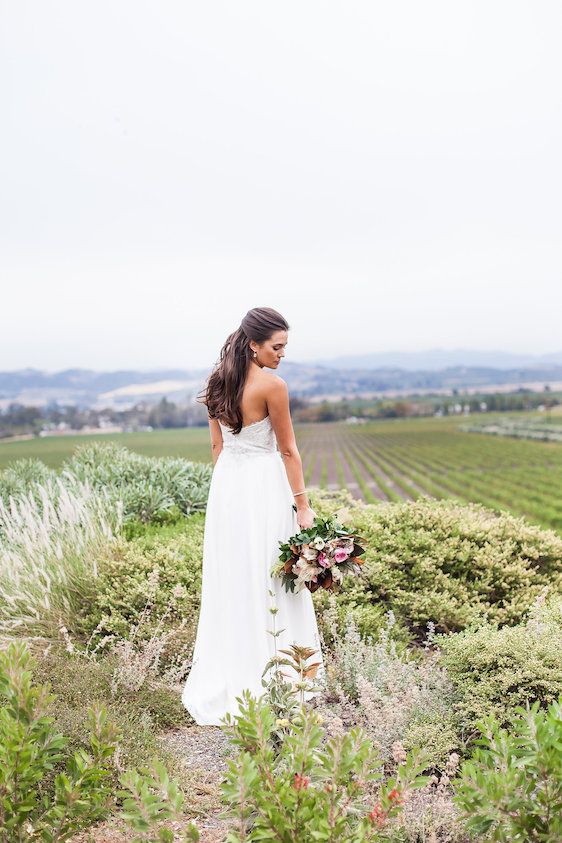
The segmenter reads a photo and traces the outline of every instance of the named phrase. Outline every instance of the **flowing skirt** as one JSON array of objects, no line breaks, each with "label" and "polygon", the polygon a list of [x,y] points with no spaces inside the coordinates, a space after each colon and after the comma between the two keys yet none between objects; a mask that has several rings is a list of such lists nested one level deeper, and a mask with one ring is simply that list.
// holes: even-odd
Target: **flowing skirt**
[{"label": "flowing skirt", "polygon": [[[239,704],[236,698],[246,688],[257,696],[265,692],[260,680],[266,664],[275,653],[275,640],[278,650],[294,644],[311,647],[318,651],[306,663],[321,662],[315,679],[320,680],[325,670],[311,592],[307,588],[297,593],[286,592],[280,577],[271,577],[269,571],[279,555],[279,545],[300,530],[292,505],[293,496],[279,451],[240,456],[223,449],[214,466],[207,504],[204,534],[201,603],[191,669],[183,689],[182,702],[198,725],[219,725],[226,712],[237,714]],[[290,668],[282,665],[281,670],[289,674],[292,682],[299,676]],[[276,639],[267,631],[272,629],[284,630]],[[270,606],[278,606],[275,616],[269,612]],[[305,692],[306,701],[318,692]]]}]

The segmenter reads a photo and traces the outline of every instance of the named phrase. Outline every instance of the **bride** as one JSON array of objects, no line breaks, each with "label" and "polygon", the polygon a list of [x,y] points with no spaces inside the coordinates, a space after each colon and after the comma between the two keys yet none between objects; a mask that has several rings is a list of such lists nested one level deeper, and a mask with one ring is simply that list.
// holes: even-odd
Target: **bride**
[{"label": "bride", "polygon": [[[207,381],[202,402],[208,410],[213,466],[206,512],[203,549],[201,605],[191,668],[182,693],[182,702],[198,725],[220,725],[225,713],[237,714],[237,698],[245,688],[257,696],[265,692],[260,680],[266,664],[275,652],[271,607],[276,606],[275,629],[284,631],[276,638],[278,650],[296,644],[317,650],[312,660],[320,662],[316,677],[319,681],[325,671],[311,593],[306,588],[296,593],[286,592],[279,577],[270,577],[269,570],[279,555],[279,542],[312,525],[315,516],[305,492],[302,465],[291,421],[287,384],[269,369],[277,369],[286,351],[289,325],[279,312],[266,307],[251,309],[223,345],[219,360]],[[305,700],[315,694],[308,691]]]}]

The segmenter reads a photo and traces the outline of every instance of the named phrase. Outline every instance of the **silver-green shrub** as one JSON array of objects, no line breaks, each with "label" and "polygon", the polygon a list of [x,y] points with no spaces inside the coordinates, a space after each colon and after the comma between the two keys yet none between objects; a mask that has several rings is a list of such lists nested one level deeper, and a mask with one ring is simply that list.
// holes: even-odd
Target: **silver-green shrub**
[{"label": "silver-green shrub", "polygon": [[385,763],[391,763],[397,742],[408,750],[416,745],[429,747],[428,762],[435,767],[442,767],[458,744],[452,709],[453,686],[435,653],[429,650],[417,655],[403,647],[400,651],[391,636],[394,618],[390,610],[385,626],[376,639],[364,640],[360,635],[352,614],[348,613],[343,632],[334,631],[332,646],[326,653],[326,693],[329,700],[337,702],[343,711],[352,712],[354,721],[363,727],[378,749]]},{"label": "silver-green shrub", "polygon": [[50,468],[38,458],[22,458],[9,462],[0,473],[0,499],[8,503],[11,497],[18,497],[36,491],[37,484],[43,485],[49,480],[54,481],[57,475],[56,471]]},{"label": "silver-green shrub", "polygon": [[76,449],[72,457],[63,464],[62,471],[63,478],[72,476],[88,482],[95,488],[106,488],[114,499],[123,501],[123,517],[124,523],[137,519],[145,523],[164,520],[172,513],[187,515],[205,509],[213,467],[205,463],[198,463],[175,457],[149,457],[138,454],[113,442],[101,443],[95,442],[85,444]]}]

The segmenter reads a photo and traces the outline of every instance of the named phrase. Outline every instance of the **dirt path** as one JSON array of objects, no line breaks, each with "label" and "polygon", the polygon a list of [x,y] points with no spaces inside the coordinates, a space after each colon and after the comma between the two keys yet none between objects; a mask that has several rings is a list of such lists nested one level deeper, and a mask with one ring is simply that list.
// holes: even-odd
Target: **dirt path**
[{"label": "dirt path", "polygon": [[[197,773],[200,785],[218,791],[221,779],[227,768],[227,759],[234,751],[227,737],[219,726],[201,726],[195,725],[162,733],[158,738],[164,747],[175,755],[190,769]],[[220,843],[226,835],[229,827],[226,821],[217,816],[225,807],[218,802],[194,821],[201,835],[201,843]]]},{"label": "dirt path", "polygon": [[[194,818],[191,811],[186,812],[199,830],[201,843],[222,843],[229,829],[229,824],[218,816],[224,808],[220,792],[220,781],[227,768],[227,758],[230,753],[229,740],[219,727],[194,725],[164,732],[159,735],[159,740],[164,748],[178,757],[188,770],[193,773],[193,788],[191,795],[197,806],[198,812]],[[139,836],[117,814],[70,837],[69,843],[130,843]],[[180,840],[188,821],[168,821],[168,826],[174,833],[174,839]]]}]

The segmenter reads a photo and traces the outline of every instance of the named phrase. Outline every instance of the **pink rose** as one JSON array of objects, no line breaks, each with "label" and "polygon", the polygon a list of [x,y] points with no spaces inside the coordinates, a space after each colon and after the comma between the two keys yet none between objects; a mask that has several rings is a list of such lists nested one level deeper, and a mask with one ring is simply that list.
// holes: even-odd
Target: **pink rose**
[{"label": "pink rose", "polygon": [[320,551],[316,560],[317,564],[325,568],[327,568],[330,566],[330,562],[326,554]]},{"label": "pink rose", "polygon": [[340,547],[338,547],[334,553],[334,558],[337,563],[341,563],[347,559],[349,555],[347,551]]}]

